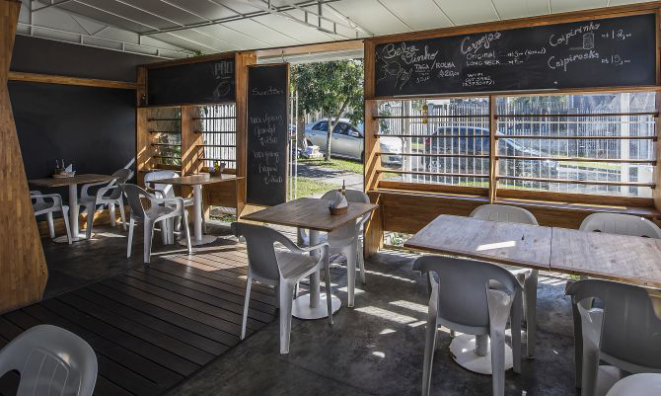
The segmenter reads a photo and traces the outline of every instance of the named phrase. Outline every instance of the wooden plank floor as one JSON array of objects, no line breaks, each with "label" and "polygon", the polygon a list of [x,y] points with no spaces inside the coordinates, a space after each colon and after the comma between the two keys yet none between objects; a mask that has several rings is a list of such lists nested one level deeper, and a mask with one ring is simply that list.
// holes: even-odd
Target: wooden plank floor
[{"label": "wooden plank floor", "polygon": [[[98,396],[152,396],[161,394],[191,375],[239,342],[247,266],[245,246],[227,242],[198,249],[194,256],[176,255],[153,258],[150,268],[144,267],[0,316],[0,348],[30,327],[40,324],[52,324],[72,331],[87,341],[97,353],[99,374],[94,394]],[[276,311],[272,289],[254,284],[252,290],[247,333],[252,334],[274,320]],[[9,375],[0,380],[0,395],[14,395],[19,375]]]}]

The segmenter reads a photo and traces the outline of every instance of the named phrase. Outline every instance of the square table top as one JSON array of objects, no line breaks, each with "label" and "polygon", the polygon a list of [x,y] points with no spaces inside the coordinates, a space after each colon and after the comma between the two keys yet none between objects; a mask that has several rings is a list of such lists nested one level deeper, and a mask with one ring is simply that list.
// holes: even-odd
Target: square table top
[{"label": "square table top", "polygon": [[243,177],[238,177],[234,175],[228,174],[224,174],[220,176],[212,176],[208,178],[202,175],[196,175],[184,176],[176,178],[155,180],[149,183],[166,184],[184,186],[207,185],[220,183],[243,179]]},{"label": "square table top", "polygon": [[603,278],[657,288],[661,288],[661,240],[649,238],[594,232],[585,232],[577,230],[558,228],[553,228],[553,233],[550,264],[552,270],[590,276],[596,278]]},{"label": "square table top", "polygon": [[79,184],[85,184],[109,181],[113,180],[115,177],[107,175],[89,174],[76,174],[75,176],[66,178],[48,178],[29,180],[28,182],[34,186],[50,188],[69,186]]},{"label": "square table top", "polygon": [[550,266],[552,228],[544,227],[525,224],[490,221],[461,216],[445,215],[440,215],[407,241],[404,246],[412,248],[446,254],[452,254],[504,264],[548,270]]},{"label": "square table top", "polygon": [[326,232],[330,232],[339,228],[361,217],[365,214],[378,208],[378,205],[370,203],[361,203],[349,202],[347,214],[337,215],[331,215],[328,206],[329,201],[315,198],[300,198],[295,200],[290,201],[261,210],[242,217],[245,220],[269,223],[303,228]]},{"label": "square table top", "polygon": [[491,262],[613,280],[649,287],[661,288],[661,240],[631,236],[583,231],[561,228],[482,220],[463,216],[441,215],[407,241],[404,246],[438,253],[457,255]]}]

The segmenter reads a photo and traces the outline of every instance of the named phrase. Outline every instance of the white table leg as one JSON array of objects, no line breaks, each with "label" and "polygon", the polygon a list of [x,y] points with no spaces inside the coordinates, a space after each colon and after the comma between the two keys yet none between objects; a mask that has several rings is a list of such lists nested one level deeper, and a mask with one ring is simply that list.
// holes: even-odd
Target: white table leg
[{"label": "white table leg", "polygon": [[[302,319],[309,319],[307,320],[326,318],[328,317],[328,312],[326,301],[326,293],[324,292],[322,297],[320,290],[320,272],[316,272],[310,276],[310,293],[296,298],[293,302],[292,311],[293,316]],[[310,245],[313,246],[319,243],[319,232],[314,230],[309,230]],[[341,308],[341,300],[335,296],[331,296],[332,300],[332,312],[334,313]],[[320,253],[318,250],[310,253],[317,258]],[[325,257],[326,261],[330,257]]]},{"label": "white table leg", "polygon": [[[202,231],[203,216],[202,209],[202,185],[194,185],[193,188],[194,210],[194,224],[193,237],[191,241],[191,245],[194,246],[202,245],[214,242],[217,238],[214,236],[208,235],[204,235]],[[178,242],[182,245],[186,245],[185,239],[182,239]]]},{"label": "white table leg", "polygon": [[[70,224],[72,241],[77,242],[86,239],[86,233],[79,233],[79,212],[77,190],[77,184],[70,184],[69,187],[69,206]],[[54,239],[53,241],[59,243],[68,243],[66,235]]]}]

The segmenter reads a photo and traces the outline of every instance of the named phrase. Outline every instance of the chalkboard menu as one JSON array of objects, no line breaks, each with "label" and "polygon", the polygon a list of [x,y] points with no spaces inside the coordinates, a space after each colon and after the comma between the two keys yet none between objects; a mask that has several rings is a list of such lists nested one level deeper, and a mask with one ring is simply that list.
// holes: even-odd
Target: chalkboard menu
[{"label": "chalkboard menu", "polygon": [[377,97],[473,92],[533,90],[571,88],[656,85],[655,18],[653,14],[641,15],[473,34],[449,37],[381,44],[376,47],[375,93]]},{"label": "chalkboard menu", "polygon": [[286,201],[287,171],[288,122],[288,90],[289,82],[288,64],[280,64],[264,66],[249,66],[248,83],[248,125],[247,182],[247,203],[263,205],[275,205]]},{"label": "chalkboard menu", "polygon": [[148,105],[152,106],[198,104],[229,102],[235,101],[235,63],[233,58],[228,59],[186,64],[166,67],[148,69]]}]

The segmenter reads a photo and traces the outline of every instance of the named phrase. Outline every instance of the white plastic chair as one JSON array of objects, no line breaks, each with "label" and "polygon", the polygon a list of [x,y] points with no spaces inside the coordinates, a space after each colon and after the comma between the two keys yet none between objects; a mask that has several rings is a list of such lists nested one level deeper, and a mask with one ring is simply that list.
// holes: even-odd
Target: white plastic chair
[{"label": "white plastic chair", "polygon": [[[508,268],[519,280],[523,286],[523,290],[524,320],[526,324],[527,338],[527,346],[526,353],[528,358],[532,358],[535,352],[536,338],[536,310],[538,279],[538,270],[534,270],[522,268]],[[486,220],[504,222],[538,225],[537,221],[533,214],[526,209],[514,206],[495,204],[487,204],[474,209],[470,217]]]},{"label": "white plastic chair", "polygon": [[[128,169],[121,169],[111,174],[114,179],[109,182],[103,182],[86,184],[82,186],[79,206],[83,208],[83,211],[87,213],[87,219],[86,238],[89,240],[92,236],[93,222],[96,209],[100,206],[105,206],[109,208],[111,225],[115,227],[115,206],[116,204],[119,208],[123,229],[126,230],[126,220],[124,206],[123,195],[119,186],[131,178],[134,173]],[[90,188],[104,186],[92,193],[90,192]]]},{"label": "white plastic chair", "polygon": [[[144,183],[147,191],[152,193],[159,198],[173,198],[176,196],[172,184],[156,183],[160,180],[179,178],[179,174],[173,171],[165,170],[158,170],[147,173],[144,178]],[[163,243],[165,244],[174,243],[174,231],[173,222],[171,221],[166,224],[166,228],[162,231]],[[185,207],[189,207],[194,205],[194,198],[183,198]],[[181,226],[180,222],[177,227],[178,231]],[[202,227],[206,227],[205,223]],[[202,220],[204,221],[204,216]]]},{"label": "white plastic chair", "polygon": [[38,325],[22,333],[3,348],[0,352],[0,378],[10,371],[15,370],[20,373],[20,382],[16,396],[52,395],[81,396],[91,396],[95,386],[98,369],[96,355],[92,348],[82,339],[76,335],[64,329],[49,325]]},{"label": "white plastic chair", "polygon": [[[576,385],[581,388],[581,396],[595,396],[598,389],[608,389],[614,382],[603,384],[610,379],[603,376],[604,366],[600,369],[600,360],[628,373],[661,373],[661,297],[659,291],[621,283],[594,279],[576,281],[568,287],[567,294],[572,296],[572,306],[574,321],[574,332],[576,355]],[[599,299],[601,308],[587,308],[582,302],[587,299]]]},{"label": "white plastic chair", "polygon": [[617,382],[608,392],[605,396],[640,396],[661,395],[661,374],[645,373],[643,374],[635,374],[627,377]]},{"label": "white plastic chair", "polygon": [[[354,224],[349,224],[328,234],[321,235],[320,240],[328,242],[330,247],[330,254],[341,254],[347,258],[348,307],[354,307],[356,259],[360,270],[360,277],[362,285],[366,283],[365,274],[365,266],[363,254],[363,245],[361,239],[363,225],[370,219],[371,211],[362,217]],[[369,197],[361,191],[355,190],[346,190],[345,192],[348,202],[366,203],[370,203]],[[305,246],[309,246],[310,242],[308,233],[305,229],[299,228],[298,232],[301,243]],[[323,195],[321,199],[332,201],[341,193],[337,190],[330,190]]]},{"label": "white plastic chair", "polygon": [[[267,285],[275,286],[278,295],[280,323],[280,354],[289,354],[292,310],[292,302],[296,285],[300,280],[309,276],[325,267],[326,297],[329,321],[333,325],[332,310],[332,302],[330,278],[330,268],[328,262],[328,252],[329,244],[325,242],[312,246],[304,248],[299,247],[282,234],[275,230],[268,227],[244,223],[233,222],[231,226],[233,232],[237,237],[242,236],[246,241],[249,263],[249,268],[243,314],[241,333],[241,339],[245,339],[251,288],[253,279]],[[321,249],[321,254],[317,257],[306,254]],[[286,250],[276,249],[274,245],[276,242],[284,246]]]},{"label": "white plastic chair", "polygon": [[[430,392],[432,363],[436,344],[438,328],[445,327],[462,333],[489,337],[491,352],[492,381],[493,396],[504,396],[505,376],[505,333],[508,317],[512,316],[512,347],[514,371],[520,373],[521,347],[521,300],[522,288],[518,281],[508,270],[496,265],[477,261],[430,255],[417,258],[412,269],[427,273],[430,286],[430,294],[423,369],[422,396],[428,396]],[[497,283],[497,289],[492,286]]]},{"label": "white plastic chair", "polygon": [[615,213],[593,213],[585,218],[581,224],[580,230],[588,232],[600,232],[616,234],[661,239],[661,229],[651,221],[642,217],[631,215]]},{"label": "white plastic chair", "polygon": [[[144,264],[150,263],[152,240],[155,223],[160,222],[164,230],[168,227],[163,227],[163,223],[175,218],[180,217],[184,219],[183,223],[189,256],[192,252],[188,222],[188,215],[182,198],[159,198],[147,192],[138,186],[129,183],[120,185],[127,197],[131,209],[127,250],[127,258],[131,256],[131,251],[135,222],[142,222],[144,227]],[[144,208],[141,198],[149,199],[151,206],[147,209]]]},{"label": "white plastic chair", "polygon": [[[61,212],[64,221],[68,243],[71,245],[72,241],[69,220],[69,207],[62,204],[62,197],[58,194],[43,194],[39,191],[34,190],[29,192],[32,202],[35,216],[46,215],[50,238],[55,238],[55,233],[53,215],[54,212]],[[52,200],[52,203],[47,202],[46,200]]]}]

